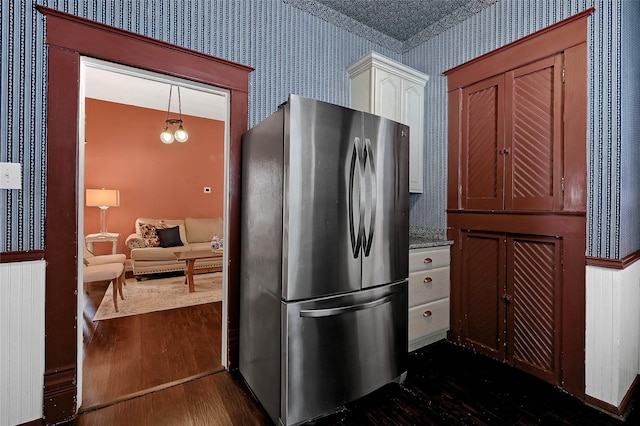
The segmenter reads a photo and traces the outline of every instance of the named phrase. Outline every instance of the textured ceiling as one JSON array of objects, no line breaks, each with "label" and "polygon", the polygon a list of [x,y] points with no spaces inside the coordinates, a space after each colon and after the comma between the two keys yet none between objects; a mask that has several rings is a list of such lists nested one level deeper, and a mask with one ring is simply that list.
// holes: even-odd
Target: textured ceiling
[{"label": "textured ceiling", "polygon": [[335,0],[315,0],[323,4],[399,41],[405,41],[418,34],[441,19],[474,1],[471,0]]},{"label": "textured ceiling", "polygon": [[282,0],[332,23],[399,52],[409,50],[454,26],[458,23],[496,2],[498,0]]}]

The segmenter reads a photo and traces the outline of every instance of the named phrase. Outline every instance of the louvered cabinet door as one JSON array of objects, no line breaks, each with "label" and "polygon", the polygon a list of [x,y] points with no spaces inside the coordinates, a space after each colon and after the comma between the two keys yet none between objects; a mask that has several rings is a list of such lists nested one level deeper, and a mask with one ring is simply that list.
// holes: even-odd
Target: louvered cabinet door
[{"label": "louvered cabinet door", "polygon": [[505,132],[506,146],[503,152],[505,163],[505,209],[510,210],[563,210],[562,183],[563,144],[562,137],[562,55],[556,55],[506,73],[505,82]]},{"label": "louvered cabinet door", "polygon": [[481,209],[500,210],[504,208],[504,161],[501,154],[504,149],[503,89],[505,77],[501,75],[464,88],[462,92],[462,109],[461,180],[460,189],[463,209]]},{"label": "louvered cabinet door", "polygon": [[507,285],[505,298],[507,313],[507,362],[542,379],[555,384],[559,384],[560,376],[560,323],[562,279],[561,268],[562,240],[554,237],[516,236],[507,238]]},{"label": "louvered cabinet door", "polygon": [[502,298],[505,286],[505,235],[468,231],[462,231],[462,248],[463,264],[461,293],[463,318],[461,320],[461,335],[464,345],[492,357],[500,360],[504,359],[504,324],[505,310]]}]

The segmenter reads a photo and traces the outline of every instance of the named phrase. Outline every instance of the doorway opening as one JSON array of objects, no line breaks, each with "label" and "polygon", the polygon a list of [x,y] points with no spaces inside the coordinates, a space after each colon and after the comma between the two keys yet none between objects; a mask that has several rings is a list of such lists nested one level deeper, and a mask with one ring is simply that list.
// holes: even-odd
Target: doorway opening
[{"label": "doorway opening", "polygon": [[[82,259],[86,247],[85,238],[95,226],[94,208],[85,208],[85,190],[91,187],[107,187],[120,191],[120,205],[110,211],[109,232],[118,235],[116,242],[105,247],[92,246],[96,255],[107,254],[104,250],[127,254],[126,273],[130,287],[138,282],[133,276],[130,250],[124,243],[138,217],[156,217],[160,219],[183,219],[188,216],[199,217],[220,216],[223,220],[223,241],[228,240],[229,184],[229,130],[230,96],[227,90],[189,80],[82,56],[80,62],[78,125],[78,259]],[[82,281],[84,265],[78,261],[78,359],[78,405],[82,411],[91,410],[223,370],[226,363],[228,270],[227,266],[228,253],[223,249],[222,272],[213,273],[221,283],[221,301],[104,320],[93,319],[103,294],[107,295],[108,282],[85,288]],[[168,109],[168,96],[172,89],[174,93],[171,103],[171,114],[177,114],[179,107],[187,130],[192,129],[190,138],[182,147],[164,145],[159,137]],[[193,178],[194,155],[205,159],[199,175],[213,182],[198,191],[207,195],[184,195],[201,181]],[[180,280],[181,273],[155,276],[141,281]],[[162,160],[155,155],[165,149],[164,157],[171,157],[169,166],[156,167]],[[181,158],[181,153],[187,145],[192,150],[192,158]],[[119,300],[120,311],[130,300]],[[179,105],[175,93],[179,86],[181,98]],[[183,202],[176,202],[180,196],[188,196]],[[126,299],[128,290],[125,284],[123,291]],[[131,172],[139,166],[140,173]]]}]

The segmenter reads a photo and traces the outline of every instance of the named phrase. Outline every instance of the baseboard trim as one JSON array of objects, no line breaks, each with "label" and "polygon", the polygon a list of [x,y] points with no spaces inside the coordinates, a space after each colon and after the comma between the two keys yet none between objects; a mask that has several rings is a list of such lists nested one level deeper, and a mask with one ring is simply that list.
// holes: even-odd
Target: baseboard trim
[{"label": "baseboard trim", "polygon": [[586,256],[586,263],[588,266],[592,266],[608,268],[613,269],[624,269],[640,259],[640,249],[622,259],[610,259],[595,257]]},{"label": "baseboard trim", "polygon": [[613,416],[619,419],[624,420],[629,414],[632,408],[632,404],[633,396],[640,382],[640,375],[637,375],[632,384],[626,393],[619,406],[616,406],[600,400],[594,397],[585,394],[585,403],[592,406],[597,409]]},{"label": "baseboard trim", "polygon": [[24,423],[23,423],[18,426],[42,426],[43,422],[42,423],[42,419],[37,419]]},{"label": "baseboard trim", "polygon": [[30,250],[28,251],[0,252],[0,263],[7,263],[28,261],[41,260],[45,259],[45,254],[44,250]]}]

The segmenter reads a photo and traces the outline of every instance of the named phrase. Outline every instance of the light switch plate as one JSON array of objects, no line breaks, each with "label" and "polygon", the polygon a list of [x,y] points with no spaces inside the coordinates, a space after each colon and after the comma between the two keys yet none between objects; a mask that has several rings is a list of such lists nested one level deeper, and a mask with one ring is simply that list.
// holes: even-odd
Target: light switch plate
[{"label": "light switch plate", "polygon": [[21,163],[10,163],[0,162],[0,189],[22,189],[21,181],[22,182]]}]

